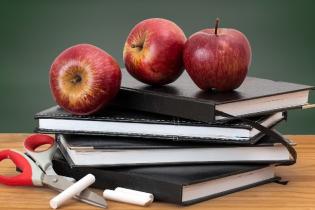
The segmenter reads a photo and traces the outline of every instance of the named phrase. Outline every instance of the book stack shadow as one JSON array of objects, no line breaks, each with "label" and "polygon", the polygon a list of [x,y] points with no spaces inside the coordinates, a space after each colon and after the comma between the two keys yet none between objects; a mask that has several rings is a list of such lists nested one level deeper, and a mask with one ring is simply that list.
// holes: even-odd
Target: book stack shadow
[{"label": "book stack shadow", "polygon": [[281,182],[281,178],[277,173],[277,166],[284,165],[291,166],[296,160],[295,143],[286,138],[276,130],[276,126],[289,118],[287,113],[291,109],[300,109],[308,103],[308,94],[313,87],[305,85],[248,77],[239,88],[231,92],[201,91],[192,82],[185,73],[176,81],[169,85],[161,87],[153,87],[145,85],[132,78],[123,70],[124,75],[120,92],[112,103],[96,114],[85,116],[72,115],[59,107],[55,106],[37,113],[34,118],[38,120],[37,132],[55,134],[59,149],[53,160],[53,167],[58,174],[73,177],[78,180],[90,172],[97,178],[94,187],[102,189],[113,189],[117,187],[122,187],[152,193],[157,201],[168,202],[183,205],[191,204],[272,182]]}]

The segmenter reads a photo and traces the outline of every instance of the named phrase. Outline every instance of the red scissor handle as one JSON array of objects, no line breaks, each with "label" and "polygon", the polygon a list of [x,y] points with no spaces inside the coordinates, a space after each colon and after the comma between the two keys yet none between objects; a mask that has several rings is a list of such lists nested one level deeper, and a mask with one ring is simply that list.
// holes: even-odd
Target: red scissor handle
[{"label": "red scissor handle", "polygon": [[53,145],[54,147],[54,142],[55,142],[53,137],[43,134],[36,134],[28,137],[24,140],[24,147],[28,150],[32,152],[35,152],[36,148],[43,145],[48,144],[51,146],[45,150],[49,150]]},{"label": "red scissor handle", "polygon": [[32,178],[32,168],[31,164],[25,155],[16,151],[7,149],[7,150],[0,151],[0,162],[4,159],[9,159],[13,161],[13,162],[16,166],[17,167],[23,171],[19,175],[13,176],[1,176],[0,174],[0,183],[7,185],[16,186],[28,186],[33,185]]},{"label": "red scissor handle", "polygon": [[[24,140],[24,147],[27,155],[33,159],[40,168],[44,171],[46,171],[52,164],[52,159],[54,154],[55,154],[57,147],[54,138],[50,136],[43,134],[35,134],[28,137]],[[36,148],[46,144],[51,145],[46,150],[40,151],[36,151]]]}]

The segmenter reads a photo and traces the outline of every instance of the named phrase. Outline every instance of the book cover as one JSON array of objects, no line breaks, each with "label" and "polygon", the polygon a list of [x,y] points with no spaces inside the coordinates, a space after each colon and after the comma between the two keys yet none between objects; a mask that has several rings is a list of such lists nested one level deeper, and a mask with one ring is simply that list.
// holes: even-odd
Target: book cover
[{"label": "book cover", "polygon": [[[138,111],[115,107],[107,107],[103,110],[93,115],[85,116],[73,115],[60,108],[59,106],[55,106],[35,114],[35,118],[38,122],[37,132],[46,133],[81,134],[106,135],[111,136],[136,137],[165,140],[184,141],[202,141],[216,143],[254,143],[260,139],[263,135],[260,131],[249,125],[239,120],[232,120],[225,122],[219,122],[211,124],[169,116]],[[281,121],[286,118],[285,113],[279,112],[269,115],[260,116],[249,118],[249,119],[268,128],[273,127]]]},{"label": "book cover", "polygon": [[[263,137],[259,142],[254,145],[250,144],[246,145],[242,144],[229,145],[223,144],[209,144],[198,142],[197,143],[168,141],[164,142],[151,140],[128,138],[122,138],[101,136],[69,135],[58,134],[56,137],[59,148],[65,158],[71,167],[110,167],[133,166],[158,165],[212,164],[232,163],[241,164],[245,163],[250,164],[254,163],[267,164],[282,164],[289,165],[295,162],[293,153],[279,141],[268,136]],[[294,143],[287,140],[292,147]]]},{"label": "book cover", "polygon": [[[78,180],[89,173],[93,174],[96,178],[96,182],[91,186],[101,189],[113,189],[117,187],[122,187],[147,192],[152,193],[157,201],[168,202],[183,205],[188,205],[212,198],[221,196],[277,180],[280,179],[275,176],[273,169],[275,167],[270,168],[267,176],[263,173],[258,173],[269,165],[257,165],[253,164],[241,165],[236,164],[230,165],[226,164],[222,165],[204,165],[182,166],[167,166],[133,167],[110,169],[92,168],[83,167],[75,168],[71,168],[59,154],[56,154],[53,163],[54,170],[60,175],[72,177]],[[198,186],[209,184],[209,181],[230,177],[230,179],[220,180],[221,184],[224,180],[228,187],[222,187],[213,192],[189,194],[186,189],[193,186],[196,191],[200,190]],[[233,186],[236,182],[237,178],[244,178],[237,186]],[[251,177],[249,176],[257,171],[257,177]],[[213,189],[211,185],[205,189]],[[234,176],[240,174],[240,176]]]},{"label": "book cover", "polygon": [[[244,116],[255,115],[268,112],[272,112],[300,107],[307,103],[309,90],[315,88],[311,86],[251,77],[247,77],[241,86],[235,90],[230,92],[202,91],[196,86],[185,71],[175,82],[168,85],[162,86],[149,86],[142,83],[131,77],[124,68],[122,69],[123,75],[122,86],[120,91],[113,104],[127,108],[161,114],[169,115],[194,120],[211,123],[222,118],[216,115],[216,109],[234,116]],[[262,102],[264,102],[264,106],[259,106]]]}]

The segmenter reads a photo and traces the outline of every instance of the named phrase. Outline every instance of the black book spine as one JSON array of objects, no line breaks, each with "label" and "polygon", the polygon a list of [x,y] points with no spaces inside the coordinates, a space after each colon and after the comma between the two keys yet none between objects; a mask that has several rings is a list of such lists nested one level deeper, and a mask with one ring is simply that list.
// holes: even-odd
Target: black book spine
[{"label": "black book spine", "polygon": [[122,187],[141,191],[151,193],[154,195],[155,200],[178,204],[182,206],[182,186],[147,177],[134,174],[117,170],[110,170],[95,168],[85,168],[83,167],[71,168],[63,161],[57,160],[53,160],[53,167],[57,174],[65,176],[72,177],[78,180],[85,176],[85,175],[89,173],[93,174],[96,178],[95,182],[92,186],[103,190],[106,189],[114,189],[117,187]]},{"label": "black book spine", "polygon": [[112,104],[122,107],[137,110],[156,113],[161,114],[175,116],[187,119],[211,123],[215,121],[215,106],[207,103],[198,102],[194,100],[185,100],[181,98],[171,97],[167,97],[157,94],[154,95],[136,91],[121,87],[118,95]]}]

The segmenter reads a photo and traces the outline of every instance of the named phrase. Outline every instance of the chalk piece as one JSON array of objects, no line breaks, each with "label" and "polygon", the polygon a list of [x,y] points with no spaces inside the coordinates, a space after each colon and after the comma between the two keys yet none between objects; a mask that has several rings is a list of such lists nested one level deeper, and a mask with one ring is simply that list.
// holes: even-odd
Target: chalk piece
[{"label": "chalk piece", "polygon": [[153,202],[154,197],[153,194],[145,192],[135,190],[119,187],[118,187],[114,189],[116,190],[114,191],[117,191],[129,194],[133,194],[137,196],[141,196],[150,198]]},{"label": "chalk piece", "polygon": [[115,201],[121,202],[138,205],[141,206],[146,206],[152,203],[152,199],[146,196],[139,196],[134,194],[121,192],[112,190],[105,190],[103,193],[104,198]]},{"label": "chalk piece", "polygon": [[89,174],[87,175],[75,183],[59,194],[50,200],[50,204],[51,208],[56,209],[59,207],[68,200],[72,198],[74,196],[78,194],[84,190],[96,181],[94,175],[90,174]]}]

